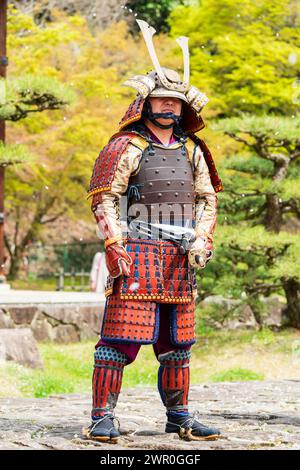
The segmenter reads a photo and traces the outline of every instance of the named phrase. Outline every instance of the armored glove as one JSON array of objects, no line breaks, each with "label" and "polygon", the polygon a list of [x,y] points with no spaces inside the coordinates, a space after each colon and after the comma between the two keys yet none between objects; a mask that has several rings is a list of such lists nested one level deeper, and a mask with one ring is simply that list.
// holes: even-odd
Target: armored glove
[{"label": "armored glove", "polygon": [[119,244],[119,242],[109,244],[106,248],[106,264],[111,277],[116,278],[122,274],[129,276],[130,272],[130,266],[132,263],[131,259],[123,245]]},{"label": "armored glove", "polygon": [[123,244],[121,227],[118,212],[118,200],[115,196],[108,193],[98,193],[93,196],[92,207],[100,234],[105,240],[104,244],[106,252],[106,265],[111,277],[116,278],[122,274],[129,275],[132,261]]},{"label": "armored glove", "polygon": [[191,246],[188,254],[188,258],[189,262],[193,267],[203,269],[211,258],[213,257],[213,248],[212,239],[210,236],[209,238],[203,235],[204,236],[198,236]]}]

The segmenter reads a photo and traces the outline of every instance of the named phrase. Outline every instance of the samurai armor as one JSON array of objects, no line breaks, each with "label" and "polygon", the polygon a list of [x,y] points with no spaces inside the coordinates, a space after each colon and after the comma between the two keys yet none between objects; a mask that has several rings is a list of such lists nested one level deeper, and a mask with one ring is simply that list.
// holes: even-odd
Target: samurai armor
[{"label": "samurai armor", "polygon": [[95,351],[94,358],[93,387],[93,400],[92,419],[95,419],[113,411],[116,405],[118,397],[120,392],[124,367],[127,363],[127,359],[126,355],[118,351],[112,347],[101,346]]},{"label": "samurai armor", "polygon": [[190,372],[189,365],[191,352],[188,350],[176,350],[158,356],[160,364],[158,375],[158,387],[161,398],[168,411],[177,411],[188,412],[188,396],[190,380]]}]

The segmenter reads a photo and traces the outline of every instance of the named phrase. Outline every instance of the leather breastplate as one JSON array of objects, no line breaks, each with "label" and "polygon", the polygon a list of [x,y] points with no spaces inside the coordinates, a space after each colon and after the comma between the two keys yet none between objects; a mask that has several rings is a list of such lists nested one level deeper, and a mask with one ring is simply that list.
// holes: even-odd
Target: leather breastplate
[{"label": "leather breastplate", "polygon": [[[192,168],[185,146],[179,143],[177,148],[170,148],[157,145],[154,143],[144,150],[137,173],[129,178],[129,183],[127,193],[128,204],[127,208],[128,224],[134,219],[146,223],[161,223],[165,224],[189,227],[190,228],[194,226],[194,215],[195,203],[194,180]],[[156,236],[150,236],[150,238],[161,238]]]}]

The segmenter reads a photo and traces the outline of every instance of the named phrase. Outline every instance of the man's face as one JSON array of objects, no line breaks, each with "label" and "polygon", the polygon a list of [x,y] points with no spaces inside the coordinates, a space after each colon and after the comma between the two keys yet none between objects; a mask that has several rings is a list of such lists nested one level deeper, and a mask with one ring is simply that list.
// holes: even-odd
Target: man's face
[{"label": "man's face", "polygon": [[[176,115],[180,117],[182,106],[182,100],[178,98],[170,97],[151,97],[149,99],[153,113],[162,113],[171,112]],[[163,119],[161,118],[156,120],[162,124],[168,125],[174,122],[172,119]]]}]

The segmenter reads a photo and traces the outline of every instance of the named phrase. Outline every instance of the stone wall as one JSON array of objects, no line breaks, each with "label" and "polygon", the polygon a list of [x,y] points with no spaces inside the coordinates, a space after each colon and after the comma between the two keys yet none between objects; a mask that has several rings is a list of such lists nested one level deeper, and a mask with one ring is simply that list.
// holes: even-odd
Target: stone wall
[{"label": "stone wall", "polygon": [[[21,328],[30,328],[36,341],[52,341],[62,343],[75,342],[88,339],[93,339],[99,335],[103,316],[104,302],[85,301],[79,302],[72,302],[56,303],[6,304],[0,308],[0,329]],[[207,317],[208,324],[214,328],[234,330],[239,329],[258,329],[259,326],[251,309],[247,304],[235,309],[233,314],[229,312],[241,302],[237,300],[232,300],[219,296],[209,296],[196,307],[200,317],[205,315],[205,307],[214,303],[217,307],[217,318]],[[266,312],[263,316],[263,325],[275,329],[282,327],[282,313],[286,304],[279,298],[274,296],[269,299],[265,299]]]},{"label": "stone wall", "polygon": [[88,339],[93,339],[99,335],[103,313],[103,308],[99,303],[77,304],[64,303],[60,304],[36,304],[21,306],[23,305],[8,305],[0,308],[0,329],[7,328],[29,328],[32,330],[34,337],[37,341],[52,341],[62,343],[75,342]]}]

